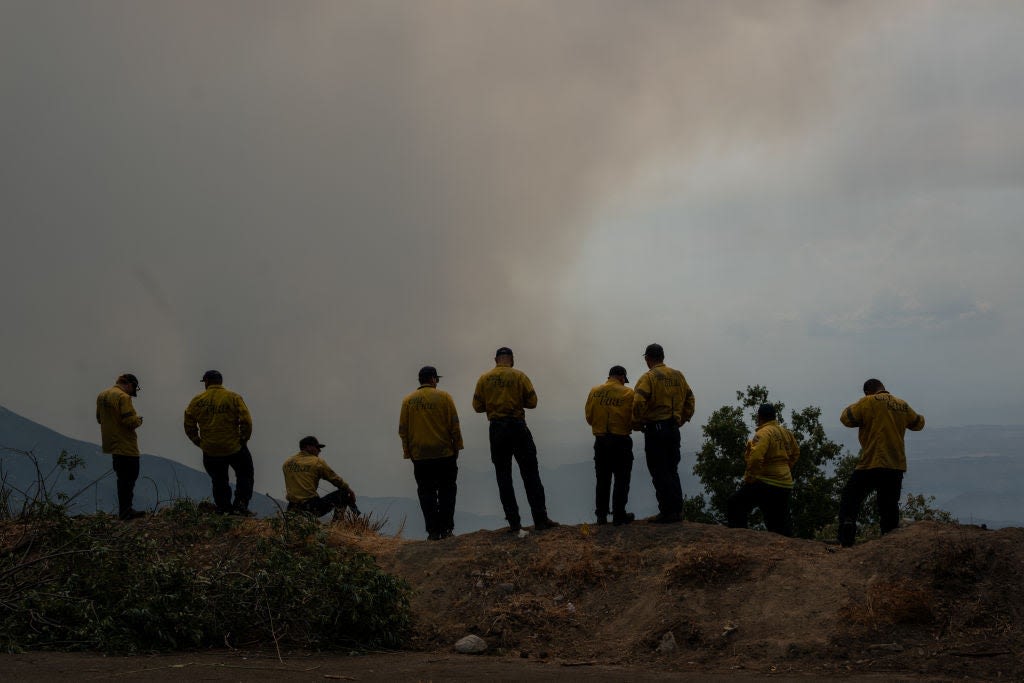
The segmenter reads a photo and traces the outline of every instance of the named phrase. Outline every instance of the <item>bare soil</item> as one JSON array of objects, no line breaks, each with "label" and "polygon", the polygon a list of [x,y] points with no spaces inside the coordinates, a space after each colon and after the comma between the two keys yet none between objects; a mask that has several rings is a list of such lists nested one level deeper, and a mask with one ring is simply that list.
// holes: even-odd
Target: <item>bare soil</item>
[{"label": "bare soil", "polygon": [[[596,680],[738,680],[768,675],[780,679],[1024,680],[1024,585],[1024,529],[985,530],[977,527],[920,522],[851,549],[759,532],[688,523],[661,526],[639,523],[628,526],[567,526],[519,537],[500,531],[481,531],[436,542],[384,538],[339,525],[330,528],[330,543],[355,545],[373,554],[384,569],[404,577],[414,589],[416,628],[410,652],[352,656],[299,652],[211,652],[124,658],[85,654],[33,653],[0,657],[0,679],[51,680],[61,677],[130,680],[449,680],[489,678],[545,680],[585,677]],[[468,633],[485,639],[489,650],[481,655],[456,655],[452,645]]]}]

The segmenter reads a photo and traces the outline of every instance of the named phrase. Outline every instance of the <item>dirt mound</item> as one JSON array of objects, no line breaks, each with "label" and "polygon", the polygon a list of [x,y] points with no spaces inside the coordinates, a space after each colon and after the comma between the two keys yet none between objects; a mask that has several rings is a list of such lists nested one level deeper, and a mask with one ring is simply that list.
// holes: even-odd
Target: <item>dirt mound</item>
[{"label": "dirt mound", "polygon": [[519,538],[500,531],[482,531],[436,542],[405,541],[333,531],[333,542],[359,545],[376,556],[383,568],[403,577],[415,588],[416,649],[449,653],[455,641],[470,633],[484,637],[493,653],[530,658],[553,658],[581,664],[619,664],[665,670],[740,670],[800,674],[888,674],[990,678],[1024,676],[1020,622],[1024,608],[1020,571],[1024,563],[1024,529],[987,530],[976,527],[921,522],[851,549],[766,533],[698,524],[607,526],[567,526]]}]

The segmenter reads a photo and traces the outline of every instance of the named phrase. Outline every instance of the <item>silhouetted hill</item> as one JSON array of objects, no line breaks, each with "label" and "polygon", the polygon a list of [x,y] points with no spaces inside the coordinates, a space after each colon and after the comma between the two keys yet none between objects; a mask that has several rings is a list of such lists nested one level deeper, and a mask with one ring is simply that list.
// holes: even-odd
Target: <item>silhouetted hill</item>
[{"label": "silhouetted hill", "polygon": [[[1024,458],[1018,452],[1024,433],[1023,426],[974,426],[929,428],[908,438],[908,469],[903,492],[935,496],[937,506],[964,522],[986,524],[993,528],[1024,525],[1024,508],[1021,491],[1024,480]],[[113,511],[116,507],[115,485],[109,459],[96,444],[70,438],[0,407],[0,447],[34,453],[53,493],[61,492],[75,496],[71,509],[75,512]],[[568,524],[594,521],[594,473],[592,460],[546,468],[542,457],[541,470],[550,517]],[[159,456],[143,454],[142,477],[136,487],[136,508],[152,509],[176,497],[209,499],[209,480],[205,472]],[[460,467],[456,534],[505,526],[493,474],[489,463],[462,463]],[[358,502],[362,511],[387,520],[383,533],[401,533],[410,539],[426,536],[417,500],[398,497],[361,497]],[[653,488],[643,460],[642,438],[636,440],[629,509],[640,518],[657,512]],[[28,492],[38,477],[30,459],[14,451],[0,452],[0,472],[9,486]],[[696,457],[692,451],[684,454],[679,470],[685,495],[691,496],[701,492],[701,485],[691,471]],[[61,450],[81,457],[83,465],[71,482],[55,468]],[[251,506],[260,515],[274,515],[280,503],[271,497],[257,493]],[[514,482],[525,523],[531,521],[518,475]]]}]

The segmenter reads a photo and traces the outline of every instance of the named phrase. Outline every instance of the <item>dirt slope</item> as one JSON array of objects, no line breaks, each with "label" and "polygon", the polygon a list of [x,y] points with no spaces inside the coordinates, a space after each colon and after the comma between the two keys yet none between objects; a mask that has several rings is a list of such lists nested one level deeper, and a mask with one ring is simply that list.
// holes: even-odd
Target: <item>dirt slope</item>
[{"label": "dirt slope", "polygon": [[[1024,679],[1021,620],[1024,615],[1024,529],[985,530],[977,527],[918,523],[850,550],[766,533],[687,523],[665,526],[636,523],[627,527],[570,526],[518,538],[499,531],[482,531],[436,542],[354,537],[341,528],[332,531],[333,542],[361,544],[386,569],[407,579],[417,592],[413,602],[418,622],[414,647],[426,651],[450,653],[453,643],[470,632],[485,638],[493,654],[603,665],[620,664],[667,671],[740,671],[819,676],[888,674],[945,678]],[[669,632],[677,647],[658,650]]]}]

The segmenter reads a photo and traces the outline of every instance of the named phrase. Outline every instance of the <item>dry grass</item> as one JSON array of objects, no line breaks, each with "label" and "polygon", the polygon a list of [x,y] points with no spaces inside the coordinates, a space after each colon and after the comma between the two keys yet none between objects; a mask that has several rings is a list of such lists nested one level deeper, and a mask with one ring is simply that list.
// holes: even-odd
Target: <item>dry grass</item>
[{"label": "dry grass", "polygon": [[335,546],[349,546],[370,554],[376,556],[393,554],[401,545],[410,542],[400,538],[401,530],[394,536],[381,535],[380,530],[388,523],[387,519],[375,519],[370,515],[358,516],[346,513],[343,517],[333,521],[325,531],[328,543]]},{"label": "dry grass", "polygon": [[706,547],[702,548],[687,548],[679,551],[674,562],[668,565],[665,571],[665,581],[667,585],[677,587],[696,587],[718,585],[745,580],[750,574],[755,561],[751,558],[734,551]]},{"label": "dry grass", "polygon": [[544,576],[553,580],[561,588],[568,591],[576,591],[596,586],[604,587],[607,581],[617,578],[626,571],[639,568],[642,564],[642,559],[639,553],[634,551],[624,551],[617,548],[599,547],[585,540],[571,545],[563,543],[545,544],[537,557],[533,558],[526,570],[532,574]]},{"label": "dry grass", "polygon": [[892,580],[877,580],[870,582],[861,600],[851,601],[840,610],[841,616],[852,624],[873,628],[901,624],[928,624],[933,622],[935,618],[932,607],[935,602],[935,597],[931,590],[925,589],[906,579],[894,579]]}]

